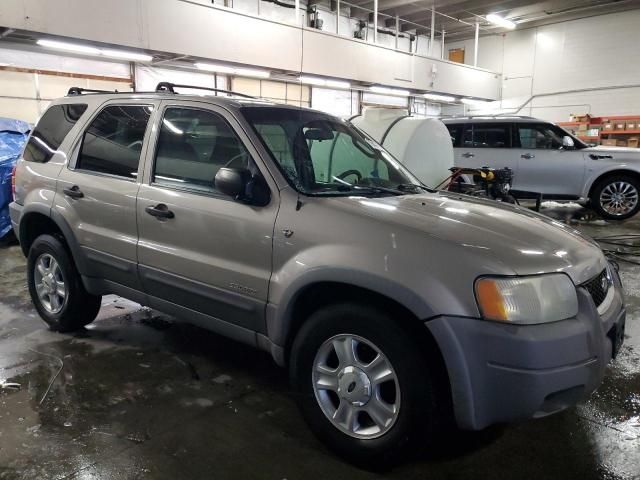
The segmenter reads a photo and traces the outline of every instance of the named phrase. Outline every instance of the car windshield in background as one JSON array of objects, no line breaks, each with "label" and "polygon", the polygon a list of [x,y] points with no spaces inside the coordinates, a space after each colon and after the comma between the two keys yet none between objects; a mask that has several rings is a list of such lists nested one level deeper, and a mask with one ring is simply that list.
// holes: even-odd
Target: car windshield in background
[{"label": "car windshield in background", "polygon": [[272,107],[243,107],[242,112],[291,184],[301,193],[313,195],[362,194],[403,194],[420,192],[423,188],[418,180],[387,152],[346,122],[326,114],[308,110]]}]

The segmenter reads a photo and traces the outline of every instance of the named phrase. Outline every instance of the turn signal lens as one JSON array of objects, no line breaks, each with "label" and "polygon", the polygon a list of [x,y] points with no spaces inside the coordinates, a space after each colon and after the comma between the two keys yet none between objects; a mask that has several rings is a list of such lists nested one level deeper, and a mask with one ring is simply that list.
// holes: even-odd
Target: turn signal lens
[{"label": "turn signal lens", "polygon": [[475,284],[475,293],[479,309],[484,319],[521,324],[536,324],[552,322],[566,319],[575,316],[578,310],[578,303],[576,289],[572,281],[565,273],[552,274],[523,277],[487,277],[478,279]]}]

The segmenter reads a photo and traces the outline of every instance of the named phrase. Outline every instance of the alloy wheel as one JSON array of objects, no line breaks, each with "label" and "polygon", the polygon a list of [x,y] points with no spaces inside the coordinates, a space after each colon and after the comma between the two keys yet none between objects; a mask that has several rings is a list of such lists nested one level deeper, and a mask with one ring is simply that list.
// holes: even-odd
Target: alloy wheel
[{"label": "alloy wheel", "polygon": [[339,334],[329,339],[322,344],[314,360],[312,380],[315,396],[324,414],[335,427],[350,436],[360,439],[372,439],[382,436],[392,428],[398,417],[401,399],[398,378],[388,358],[371,342],[357,335]]},{"label": "alloy wheel", "polygon": [[35,288],[41,304],[48,313],[55,314],[59,313],[62,309],[68,296],[68,290],[59,264],[53,256],[45,253],[39,256],[35,262],[34,275]]},{"label": "alloy wheel", "polygon": [[632,211],[638,205],[639,195],[638,191],[634,185],[625,181],[615,181],[605,186],[601,192],[600,197],[600,203],[604,211],[613,216],[622,216]]}]

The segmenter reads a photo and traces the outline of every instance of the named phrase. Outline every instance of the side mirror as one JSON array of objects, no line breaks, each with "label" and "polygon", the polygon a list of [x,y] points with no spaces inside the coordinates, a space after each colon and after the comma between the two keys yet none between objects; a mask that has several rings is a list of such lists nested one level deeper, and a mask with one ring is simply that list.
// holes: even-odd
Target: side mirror
[{"label": "side mirror", "polygon": [[216,190],[235,199],[242,199],[245,194],[246,187],[251,177],[250,172],[245,169],[223,167],[218,170],[215,176],[214,183]]},{"label": "side mirror", "polygon": [[562,140],[562,145],[563,149],[568,149],[568,150],[576,148],[575,147],[574,139],[569,136],[564,136]]},{"label": "side mirror", "polygon": [[215,176],[214,183],[216,190],[237,200],[249,204],[259,206],[264,206],[268,204],[270,200],[270,191],[268,186],[262,177],[258,175],[253,176],[248,169],[223,167],[218,170]]}]

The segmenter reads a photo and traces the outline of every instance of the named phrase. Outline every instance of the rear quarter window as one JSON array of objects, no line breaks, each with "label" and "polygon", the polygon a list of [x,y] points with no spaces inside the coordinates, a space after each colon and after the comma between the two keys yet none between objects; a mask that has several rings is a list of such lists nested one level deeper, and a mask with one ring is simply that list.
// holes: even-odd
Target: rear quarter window
[{"label": "rear quarter window", "polygon": [[49,108],[42,117],[33,131],[27,144],[23,156],[24,160],[32,162],[45,163],[49,161],[57,151],[63,141],[73,127],[82,116],[88,108],[87,104],[63,104],[61,105],[55,105]]},{"label": "rear quarter window", "polygon": [[463,124],[445,124],[448,130],[454,147],[460,147],[461,145],[462,133],[464,129],[465,125]]}]

